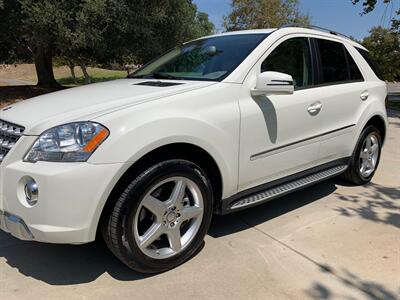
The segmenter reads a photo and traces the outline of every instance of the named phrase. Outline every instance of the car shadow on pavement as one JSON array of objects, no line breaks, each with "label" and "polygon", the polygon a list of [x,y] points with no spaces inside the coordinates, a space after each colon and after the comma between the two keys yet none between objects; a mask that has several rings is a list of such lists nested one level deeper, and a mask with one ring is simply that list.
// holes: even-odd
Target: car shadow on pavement
[{"label": "car shadow on pavement", "polygon": [[[26,276],[31,277],[51,285],[72,285],[92,282],[105,273],[117,280],[126,281],[132,281],[146,279],[150,275],[145,275],[132,271],[113,256],[103,243],[97,242],[84,245],[61,245],[19,241],[8,234],[0,231],[0,259],[4,258],[7,264]],[[250,213],[254,215],[253,220],[259,223],[265,222],[323,197],[334,192],[336,188],[333,181],[328,181],[271,202],[256,208],[226,216],[215,216],[214,221],[209,231],[209,235],[215,237],[227,235],[245,229],[246,224],[240,220],[240,216]]]},{"label": "car shadow on pavement", "polygon": [[[251,226],[256,226],[263,223],[318,200],[323,198],[328,195],[333,194],[336,190],[336,183],[339,179],[334,179],[319,183],[315,185],[284,196],[261,205],[238,212],[223,216],[215,216],[211,227],[209,231],[209,235],[215,238],[228,235],[233,234],[239,231],[246,230]],[[251,220],[251,224],[250,226],[246,220]]]},{"label": "car shadow on pavement", "polygon": [[[20,241],[3,232],[0,232],[0,261],[3,257],[7,264],[26,276],[45,282],[51,285],[70,285],[88,283],[107,273],[116,280],[125,281],[132,281],[145,279],[151,277],[131,270],[114,257],[104,244],[97,242],[84,245],[59,245]],[[332,179],[296,192],[259,206],[225,216],[215,216],[208,234],[215,238],[229,235],[261,224],[319,200],[334,193],[343,204],[336,209],[340,214],[350,217],[359,217],[381,223],[386,223],[400,228],[400,216],[390,210],[399,211],[400,189],[383,187],[375,184],[368,185],[364,192],[353,195],[342,195],[338,193],[336,185],[347,185],[339,179]],[[376,205],[386,208],[393,214],[385,219],[373,213]],[[322,292],[316,290],[312,293]]]},{"label": "car shadow on pavement", "polygon": [[4,258],[7,264],[24,275],[47,283],[51,285],[72,285],[92,282],[105,273],[107,273],[115,279],[123,281],[131,281],[144,279],[149,276],[132,271],[111,254],[111,252],[100,242],[95,242],[83,245],[61,245],[32,242],[23,242],[15,239],[8,234],[0,231],[0,259]]}]

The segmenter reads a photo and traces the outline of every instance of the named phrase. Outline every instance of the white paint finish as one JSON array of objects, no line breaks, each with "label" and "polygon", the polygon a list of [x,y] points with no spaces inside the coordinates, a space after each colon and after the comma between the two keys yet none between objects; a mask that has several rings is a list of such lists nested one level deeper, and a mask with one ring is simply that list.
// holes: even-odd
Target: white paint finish
[{"label": "white paint finish", "polygon": [[[110,192],[125,171],[144,155],[161,146],[173,143],[188,143],[198,146],[210,154],[220,169],[223,185],[223,199],[243,190],[310,168],[333,159],[349,156],[362,129],[372,116],[379,115],[386,121],[384,102],[386,91],[385,84],[378,79],[353,47],[356,44],[340,37],[313,30],[298,28],[287,28],[276,31],[268,30],[247,33],[271,33],[225,80],[219,83],[207,81],[175,81],[183,84],[170,87],[154,87],[133,85],[147,80],[126,79],[71,89],[38,97],[13,105],[12,109],[0,112],[0,118],[26,127],[25,135],[11,151],[0,166],[0,207],[23,218],[39,240],[57,243],[80,243],[93,241],[99,217]],[[293,95],[270,95],[266,97],[252,97],[250,92],[255,86],[261,63],[275,47],[286,39],[303,36],[329,39],[343,42],[361,69],[367,82],[335,85],[293,91]],[[23,163],[22,159],[40,133],[52,127],[65,123],[86,120],[96,121],[106,126],[110,131],[110,136],[95,152],[87,163]],[[39,182],[39,205],[29,209],[17,199],[18,181],[28,174]],[[319,101],[323,105],[319,114],[311,115],[307,108]],[[354,128],[323,136],[319,135],[352,124],[357,124]],[[359,96],[367,90],[369,95],[367,100],[361,101]],[[266,151],[265,155],[253,156]],[[243,32],[230,34],[247,34]]]},{"label": "white paint finish", "polygon": [[[127,168],[122,164],[113,164],[95,165],[84,163],[61,163],[39,162],[35,164],[19,162],[15,162],[7,166],[6,170],[2,170],[3,189],[0,201],[2,210],[14,213],[23,219],[28,225],[36,239],[43,242],[62,243],[84,243],[94,240],[98,221],[106,199],[119,178]],[[23,188],[20,181],[25,175],[34,178],[38,185],[39,191],[39,201],[34,207],[28,207],[25,203]]]},{"label": "white paint finish", "polygon": [[[273,95],[256,97],[251,95],[250,90],[255,87],[261,68],[261,64],[278,45],[289,38],[298,37],[298,35],[290,35],[280,40],[262,56],[251,70],[243,84],[240,96],[241,120],[240,167],[239,190],[243,190],[313,167],[319,163],[319,140],[315,139],[289,147],[284,146],[321,134],[321,120],[319,114],[313,116],[307,111],[308,107],[320,99],[322,95],[315,89],[296,90],[293,95]],[[267,151],[267,155],[262,155],[251,161],[250,157]],[[284,147],[277,151],[269,152],[274,149]]]},{"label": "white paint finish", "polygon": [[[237,300],[294,299],[305,300],[330,298],[335,300],[352,299],[399,298],[400,289],[399,275],[400,265],[400,227],[395,222],[400,210],[399,198],[400,158],[400,118],[390,118],[391,126],[379,169],[371,184],[361,187],[342,185],[340,180],[331,180],[275,200],[265,205],[222,217],[216,216],[201,252],[185,264],[171,271],[154,276],[143,276],[129,270],[109,253],[107,249],[97,243],[77,246],[21,242],[0,231],[0,299],[67,299],[178,299]],[[330,269],[334,274],[320,268],[313,261]]]},{"label": "white paint finish", "polygon": [[237,191],[238,164],[240,111],[237,101],[240,85],[227,83],[219,83],[207,88],[181,94],[117,111],[112,114],[107,114],[95,119],[109,128],[111,135],[89,160],[90,163],[135,162],[147,153],[161,146],[173,143],[187,143],[195,145],[205,150],[214,158],[223,176],[224,192],[224,197],[228,197]]},{"label": "white paint finish", "polygon": [[254,96],[264,96],[282,94],[284,95],[293,94],[294,90],[293,79],[291,75],[283,73],[271,71],[267,71],[260,74],[257,78],[255,89],[251,89],[251,94]]},{"label": "white paint finish", "polygon": [[[310,116],[306,108],[315,100],[304,91],[297,91],[291,96],[278,95],[266,97],[251,97],[244,87],[240,102],[242,117],[240,156],[240,167],[239,190],[243,190],[281,177],[295,173],[314,166],[318,163],[319,140],[312,140],[289,147],[285,146],[311,137],[320,134],[320,116]],[[279,147],[284,147],[279,150],[260,155],[251,160],[250,157]]]},{"label": "white paint finish", "polygon": [[[97,116],[158,99],[171,95],[187,92],[192,90],[199,89],[215,84],[215,82],[199,81],[178,81],[179,85],[167,87],[142,86],[135,84],[147,81],[159,81],[151,79],[147,80],[139,79],[122,79],[100,83],[68,89],[40,96],[21,102],[13,104],[13,108],[8,111],[0,111],[0,119],[20,124],[26,127],[25,135],[38,135],[49,128],[69,122],[75,121],[90,120]],[[171,81],[167,80],[167,82],[177,82]]]}]

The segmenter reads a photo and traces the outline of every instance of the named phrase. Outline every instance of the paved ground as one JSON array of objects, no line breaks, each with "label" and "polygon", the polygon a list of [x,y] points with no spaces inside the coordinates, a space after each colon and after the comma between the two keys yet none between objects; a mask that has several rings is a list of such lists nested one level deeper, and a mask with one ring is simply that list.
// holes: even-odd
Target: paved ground
[{"label": "paved ground", "polygon": [[388,83],[388,93],[391,94],[400,94],[400,83]]},{"label": "paved ground", "polygon": [[386,299],[391,300],[400,299],[400,120],[399,116],[390,118],[390,130],[380,167],[371,185],[360,187],[348,186],[337,178],[301,191],[256,208],[229,216],[216,218],[206,239],[204,249],[193,259],[181,267],[161,275],[147,277],[130,271],[110,255],[107,250],[95,244],[80,246],[52,245],[20,242],[5,234],[0,232],[0,299],[138,299]]},{"label": "paved ground", "polygon": [[400,102],[400,83],[388,83],[388,96],[390,101]]}]

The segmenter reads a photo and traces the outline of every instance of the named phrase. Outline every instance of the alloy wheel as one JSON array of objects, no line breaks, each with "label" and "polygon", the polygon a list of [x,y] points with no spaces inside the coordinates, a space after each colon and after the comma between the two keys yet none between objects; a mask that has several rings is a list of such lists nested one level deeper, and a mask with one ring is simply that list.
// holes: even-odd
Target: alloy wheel
[{"label": "alloy wheel", "polygon": [[136,242],[140,250],[149,257],[156,259],[164,259],[172,257],[182,252],[192,241],[198,232],[202,222],[204,210],[204,200],[201,192],[198,186],[190,179],[183,177],[171,177],[155,184],[141,200],[133,224],[133,230]]},{"label": "alloy wheel", "polygon": [[361,148],[359,159],[360,160],[359,165],[360,174],[365,178],[369,177],[375,170],[376,168],[379,156],[379,140],[376,134],[371,133],[365,139]]}]

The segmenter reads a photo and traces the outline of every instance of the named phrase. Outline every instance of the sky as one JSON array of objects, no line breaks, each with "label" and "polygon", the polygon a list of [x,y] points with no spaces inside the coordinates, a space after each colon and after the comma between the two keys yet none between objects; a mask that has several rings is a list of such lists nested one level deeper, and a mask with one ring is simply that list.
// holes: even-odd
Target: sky
[{"label": "sky", "polygon": [[[374,26],[379,26],[390,27],[390,16],[395,14],[393,12],[400,8],[400,0],[393,0],[391,4],[385,4],[380,0],[375,10],[367,15],[359,16],[362,9],[362,4],[353,5],[350,0],[299,0],[301,13],[308,14],[311,18],[311,24],[322,27],[342,33],[346,35],[361,39],[368,35],[368,31]],[[223,23],[223,16],[228,15],[230,10],[230,0],[192,0],[198,5],[198,10],[208,13],[211,20],[219,31],[223,30],[222,21]]]}]

